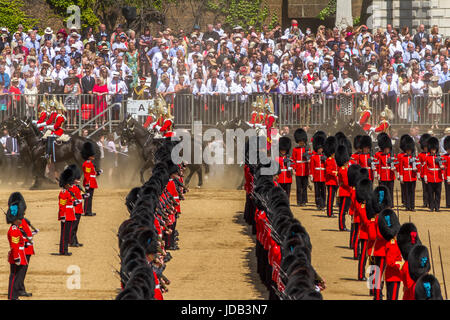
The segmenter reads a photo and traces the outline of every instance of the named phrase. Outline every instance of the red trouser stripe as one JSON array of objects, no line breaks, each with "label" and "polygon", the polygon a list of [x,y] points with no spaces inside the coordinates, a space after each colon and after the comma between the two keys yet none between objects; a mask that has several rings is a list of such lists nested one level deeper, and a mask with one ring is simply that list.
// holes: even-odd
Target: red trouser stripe
[{"label": "red trouser stripe", "polygon": [[367,241],[365,240],[361,240],[362,242],[361,255],[360,253],[359,262],[358,279],[362,279],[364,277],[365,273],[364,266],[366,258],[367,245]]},{"label": "red trouser stripe", "polygon": [[354,258],[358,258],[358,249],[359,227],[360,227],[358,223],[355,223],[355,234],[353,244]]},{"label": "red trouser stripe", "polygon": [[394,300],[398,300],[398,292],[399,282],[395,282],[394,285],[391,299]]},{"label": "red trouser stripe", "polygon": [[375,280],[375,300],[381,300],[381,295],[382,291],[381,284],[382,280],[382,276],[384,269],[385,258],[383,257],[379,257],[380,261],[379,265],[379,269],[376,273]]},{"label": "red trouser stripe", "polygon": [[332,214],[332,186],[329,186],[329,197],[328,206],[327,215],[330,217]]},{"label": "red trouser stripe", "polygon": [[342,230],[344,229],[343,220],[344,211],[346,198],[344,197],[342,197],[341,208],[340,207],[339,220],[339,229]]}]

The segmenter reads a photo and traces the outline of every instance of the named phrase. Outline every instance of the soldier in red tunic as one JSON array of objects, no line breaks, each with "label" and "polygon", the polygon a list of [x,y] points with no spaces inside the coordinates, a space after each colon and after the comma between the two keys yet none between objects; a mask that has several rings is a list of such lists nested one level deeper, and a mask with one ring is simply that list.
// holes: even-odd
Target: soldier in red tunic
[{"label": "soldier in red tunic", "polygon": [[80,185],[81,181],[81,172],[77,165],[73,164],[68,167],[72,170],[74,178],[74,183],[69,190],[74,194],[76,199],[74,205],[76,219],[73,224],[71,238],[71,242],[68,246],[75,247],[81,247],[84,245],[78,241],[77,233],[81,217],[84,213],[83,206],[83,199],[88,197],[90,194],[81,192],[84,191]]},{"label": "soldier in red tunic", "polygon": [[39,104],[38,111],[38,120],[33,120],[32,123],[35,124],[38,129],[42,132],[45,126],[46,126],[46,122],[49,116],[49,112],[48,114],[47,109],[46,103],[47,102],[43,101]]},{"label": "soldier in red tunic", "polygon": [[361,154],[362,150],[360,144],[362,136],[360,135],[356,135],[353,141],[353,147],[355,150],[355,151],[351,156],[350,164],[358,164],[359,162],[359,155]]},{"label": "soldier in red tunic", "polygon": [[[376,163],[376,175],[379,181],[379,184],[386,186],[389,191],[391,202],[393,198],[393,193],[395,177],[395,158],[392,152],[392,142],[390,138],[387,134],[380,134],[377,138],[380,151],[375,155]],[[390,202],[389,206],[391,207],[394,205]]]},{"label": "soldier in red tunic", "polygon": [[96,177],[102,173],[102,169],[97,171],[93,163],[95,156],[95,151],[93,143],[88,141],[83,144],[81,152],[81,156],[85,161],[82,166],[83,174],[84,174],[83,185],[85,189],[89,196],[85,198],[84,206],[84,210],[85,216],[94,216],[97,214],[92,212],[92,204],[93,200],[94,190],[98,188]]},{"label": "soldier in red tunic", "polygon": [[292,159],[295,171],[296,179],[297,205],[300,206],[306,206],[307,200],[307,193],[309,170],[309,152],[307,144],[307,134],[304,129],[298,128],[294,133],[295,142],[299,145],[293,149],[292,155]]},{"label": "soldier in red tunic", "polygon": [[443,178],[444,164],[444,160],[439,154],[439,141],[436,137],[431,137],[428,141],[428,148],[429,152],[426,157],[423,166],[423,178],[425,181],[426,187],[428,191],[428,197],[430,210],[438,212],[440,211],[440,205],[442,184]]},{"label": "soldier in red tunic", "polygon": [[358,234],[358,244],[360,248],[359,258],[358,265],[358,280],[362,281],[366,280],[365,276],[367,257],[368,229],[368,223],[367,212],[369,209],[369,214],[372,209],[371,205],[372,197],[372,183],[369,179],[365,178],[358,181],[356,188],[356,194],[355,213],[360,219],[360,224]]},{"label": "soldier in red tunic", "polygon": [[338,177],[339,185],[338,194],[339,204],[339,214],[338,225],[340,231],[347,231],[345,220],[345,216],[350,208],[351,202],[351,188],[348,182],[348,177],[349,159],[350,161],[349,152],[344,145],[340,145],[337,149],[335,158],[338,169]]},{"label": "soldier in red tunic", "polygon": [[366,168],[368,170],[369,174],[369,178],[372,182],[374,178],[374,174],[376,170],[376,162],[375,158],[371,156],[372,143],[372,139],[368,136],[362,136],[360,142],[361,153],[359,155],[358,159],[358,163],[362,168]]},{"label": "soldier in red tunic", "polygon": [[401,253],[404,262],[401,266],[401,277],[403,285],[403,300],[413,300],[413,289],[415,282],[410,276],[409,263],[409,254],[412,248],[416,245],[421,244],[421,240],[420,240],[416,226],[412,223],[406,223],[401,226],[397,235],[397,243]]},{"label": "soldier in red tunic", "polygon": [[400,175],[400,165],[402,161],[402,157],[406,154],[404,148],[405,145],[404,144],[405,138],[406,140],[409,135],[407,134],[405,134],[401,136],[400,140],[399,147],[402,152],[399,152],[396,157],[397,161],[396,162],[396,170],[398,174],[397,178],[398,178],[401,183],[400,182],[401,192],[401,201],[404,206],[405,204],[405,187],[404,182],[403,184],[400,180],[401,173]]},{"label": "soldier in red tunic", "polygon": [[428,195],[427,186],[424,179],[423,180],[424,175],[423,168],[424,170],[425,159],[428,153],[428,139],[431,138],[431,135],[426,133],[421,136],[419,140],[419,143],[422,150],[423,151],[418,154],[419,165],[418,172],[418,179],[421,180],[422,184],[423,200],[423,207],[429,207]]},{"label": "soldier in red tunic", "polygon": [[310,159],[310,169],[309,171],[311,180],[314,184],[315,194],[315,202],[318,210],[323,210],[325,207],[325,201],[326,196],[325,185],[325,162],[326,158],[323,154],[323,147],[325,143],[325,139],[323,135],[317,135],[313,137],[313,149],[314,151]]},{"label": "soldier in red tunic", "polygon": [[443,145],[444,149],[447,153],[443,156],[445,162],[444,181],[445,190],[446,198],[446,208],[450,208],[450,136],[446,136],[444,139]]},{"label": "soldier in red tunic", "polygon": [[72,232],[73,224],[76,219],[74,207],[76,204],[76,196],[70,190],[74,182],[75,178],[71,169],[67,168],[61,173],[59,180],[59,186],[62,188],[59,194],[59,208],[58,219],[61,223],[61,228],[59,250],[59,254],[62,255],[69,256],[73,254],[68,251],[68,247],[71,242],[71,236]]},{"label": "soldier in red tunic", "polygon": [[27,241],[26,234],[20,229],[26,208],[26,204],[21,193],[15,192],[10,195],[8,202],[8,209],[6,213],[6,222],[11,225],[8,231],[7,236],[9,242],[10,248],[8,255],[8,261],[10,265],[10,272],[8,288],[8,300],[19,300],[21,288],[25,275],[25,269],[28,264],[25,251],[25,245]]},{"label": "soldier in red tunic", "polygon": [[398,156],[398,163],[399,179],[403,187],[406,211],[415,211],[415,196],[416,184],[418,168],[418,160],[414,154],[415,146],[413,138],[408,135],[405,135],[402,142],[402,147],[405,153],[401,156]]},{"label": "soldier in red tunic", "polygon": [[354,259],[356,260],[358,256],[357,253],[357,244],[358,240],[357,239],[359,223],[356,219],[355,212],[355,208],[356,198],[355,189],[356,185],[359,180],[361,167],[357,164],[349,166],[347,172],[347,176],[348,184],[350,188],[350,198],[351,204],[349,208],[349,214],[352,218],[349,243],[349,248],[354,249]]},{"label": "soldier in red tunic", "polygon": [[290,195],[292,180],[292,174],[293,168],[290,157],[291,142],[290,138],[286,137],[281,137],[279,140],[279,155],[276,160],[278,162],[280,170],[281,171],[277,181],[279,185],[287,194],[290,200]]},{"label": "soldier in red tunic", "polygon": [[337,179],[338,175],[338,167],[335,160],[335,154],[337,146],[337,139],[333,136],[331,136],[326,139],[324,147],[324,155],[326,156],[325,167],[325,183],[327,190],[327,216],[332,218],[333,214],[333,209],[335,197],[338,187],[338,183]]}]

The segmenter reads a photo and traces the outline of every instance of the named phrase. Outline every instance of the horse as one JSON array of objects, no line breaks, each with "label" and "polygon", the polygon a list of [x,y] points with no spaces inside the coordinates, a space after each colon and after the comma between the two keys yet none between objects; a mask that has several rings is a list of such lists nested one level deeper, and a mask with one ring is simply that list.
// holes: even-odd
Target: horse
[{"label": "horse", "polygon": [[[47,163],[47,159],[45,158],[47,145],[46,141],[43,141],[37,133],[38,131],[31,122],[21,120],[13,117],[9,122],[12,126],[11,130],[12,136],[15,136],[21,144],[26,144],[29,151],[29,158],[30,158],[26,164],[32,168],[32,172],[35,179],[34,183],[30,189],[36,189],[41,188],[42,183],[45,179],[45,170]],[[84,143],[89,141],[94,145],[95,153],[94,165],[98,171],[100,168],[100,149],[96,143],[90,139],[78,136],[72,136],[68,142],[59,143],[55,142],[54,155],[56,160],[55,169],[60,168],[67,163],[76,163],[81,167],[84,162],[84,160],[81,155],[81,151]]]}]

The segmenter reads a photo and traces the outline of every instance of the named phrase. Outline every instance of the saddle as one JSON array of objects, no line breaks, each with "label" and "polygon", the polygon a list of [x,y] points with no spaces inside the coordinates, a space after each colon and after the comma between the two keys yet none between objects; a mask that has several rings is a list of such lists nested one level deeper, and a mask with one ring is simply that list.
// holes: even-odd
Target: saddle
[{"label": "saddle", "polygon": [[[63,135],[56,138],[56,143],[60,144],[69,142],[71,138],[69,135],[65,134],[63,134]],[[42,140],[46,140],[51,134],[51,130],[47,130],[44,135],[43,134]]]}]

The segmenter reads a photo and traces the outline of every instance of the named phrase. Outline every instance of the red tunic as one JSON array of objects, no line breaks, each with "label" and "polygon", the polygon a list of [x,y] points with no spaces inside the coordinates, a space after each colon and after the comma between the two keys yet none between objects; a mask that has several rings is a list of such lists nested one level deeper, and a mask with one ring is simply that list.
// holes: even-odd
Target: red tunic
[{"label": "red tunic", "polygon": [[89,185],[89,188],[94,188],[92,189],[98,188],[98,185],[96,179],[97,174],[94,166],[91,160],[87,160],[83,163],[82,168],[84,174],[83,185],[84,186]]},{"label": "red tunic", "polygon": [[400,250],[397,243],[396,239],[392,239],[386,243],[385,251],[386,253],[386,263],[385,280],[388,282],[399,282],[402,280],[401,267],[398,262],[402,262],[402,258]]},{"label": "red tunic", "polygon": [[153,115],[149,115],[146,120],[143,126],[145,127],[143,128],[148,128],[151,123],[155,121],[155,117]]},{"label": "red tunic", "polygon": [[173,121],[170,119],[166,119],[163,124],[159,130],[163,135],[165,137],[170,137],[174,136],[174,134],[172,130],[173,125]]},{"label": "red tunic", "polygon": [[439,165],[435,163],[437,156],[435,155],[428,154],[425,159],[423,170],[424,177],[426,177],[428,183],[439,183],[443,181],[443,171],[439,166]]},{"label": "red tunic", "polygon": [[318,154],[314,152],[310,160],[310,175],[312,176],[313,182],[325,182],[325,161],[321,160],[322,155]]},{"label": "red tunic", "polygon": [[245,181],[244,188],[247,194],[251,194],[253,191],[253,186],[254,178],[250,171],[250,168],[247,166],[249,165],[244,165],[244,173]]},{"label": "red tunic", "polygon": [[[48,115],[46,111],[42,111],[40,114],[39,119],[37,121],[37,125],[41,124],[46,122],[47,118]],[[38,129],[41,131],[43,131],[44,127],[42,126]]]},{"label": "red tunic", "polygon": [[78,200],[78,204],[77,204],[74,206],[75,210],[75,214],[83,214],[83,207],[82,200],[83,200],[80,188],[79,186],[74,184],[71,187],[69,190],[75,195],[75,199]]},{"label": "red tunic", "polygon": [[355,203],[355,215],[357,215],[358,216],[360,225],[358,239],[367,240],[368,240],[368,221],[366,213],[366,209],[365,204],[360,204],[357,200]]},{"label": "red tunic", "polygon": [[34,246],[32,241],[33,235],[31,230],[26,219],[22,219],[22,224],[18,227],[24,231],[22,232],[26,234],[26,240],[27,244],[25,247],[25,254],[28,255],[33,255],[35,254],[34,250]]},{"label": "red tunic", "polygon": [[53,124],[53,123],[55,120],[58,114],[56,111],[52,111],[54,112],[51,112],[49,117],[46,122],[46,125],[50,125]]},{"label": "red tunic", "polygon": [[66,120],[64,115],[60,114],[58,114],[55,120],[55,122],[53,126],[52,134],[59,136],[63,136],[61,135],[64,134],[64,129],[63,131],[62,126]]},{"label": "red tunic", "polygon": [[386,241],[381,234],[378,227],[378,222],[379,216],[377,215],[376,217],[371,219],[370,222],[368,219],[368,255],[378,257],[385,257],[386,255],[385,249]]},{"label": "red tunic", "polygon": [[325,162],[325,183],[326,185],[337,186],[338,184],[338,168],[334,157],[328,157]]},{"label": "red tunic", "polygon": [[348,170],[348,166],[343,166],[338,169],[338,176],[339,186],[338,193],[338,197],[350,197],[352,192],[351,188],[348,183],[348,175],[347,177]]},{"label": "red tunic", "polygon": [[[388,163],[389,159],[391,159],[391,155],[389,154],[385,154],[380,152],[375,155],[376,161],[377,162],[376,167],[377,173],[380,180],[381,181],[391,181],[395,180],[395,174],[393,170],[392,171],[393,165],[389,164]],[[396,161],[393,157],[391,161]]]},{"label": "red tunic", "polygon": [[26,239],[20,230],[18,226],[14,225],[11,225],[8,231],[7,235],[10,246],[10,250],[8,254],[8,262],[11,264],[15,264],[15,259],[20,259],[20,265],[27,265],[28,263],[26,257],[25,250],[24,246],[25,246]]},{"label": "red tunic", "polygon": [[155,272],[156,271],[153,271],[155,287],[154,292],[154,296],[155,300],[164,300],[163,297],[160,287],[160,283],[158,278]]},{"label": "red tunic", "polygon": [[416,169],[415,167],[414,169],[409,160],[413,158],[413,156],[409,156],[405,154],[400,158],[399,163],[399,174],[404,182],[409,182],[416,181],[417,179],[417,167],[419,166],[417,158],[416,160]]},{"label": "red tunic", "polygon": [[[369,179],[373,181],[374,176],[372,168],[372,163],[370,166],[369,164],[369,160],[371,157],[371,155],[369,154],[359,154],[358,163],[360,166],[367,169],[369,173]],[[374,159],[371,160],[375,162],[373,163],[376,163]]]},{"label": "red tunic", "polygon": [[367,110],[366,109],[362,115],[359,121],[359,125],[361,126],[363,130],[368,131],[370,130],[371,126],[369,122],[371,115],[371,111]]},{"label": "red tunic", "polygon": [[282,184],[288,183],[292,183],[292,167],[289,166],[284,162],[289,160],[288,155],[283,155],[285,156],[281,156],[277,157],[277,161],[279,165],[281,172],[279,175],[278,179],[278,183],[284,183]]},{"label": "red tunic", "polygon": [[175,200],[177,204],[177,205],[175,208],[176,212],[180,213],[180,201],[178,192],[176,188],[175,182],[173,179],[169,179],[169,181],[167,185],[167,191],[172,195]]},{"label": "red tunic", "polygon": [[443,155],[445,156],[441,156],[444,158],[445,162],[444,167],[445,165],[444,175],[443,177],[445,181],[449,181],[450,179],[450,155],[448,154]]},{"label": "red tunic", "polygon": [[75,197],[68,191],[70,190],[62,189],[59,194],[59,205],[58,220],[62,220],[64,217],[66,221],[75,221],[76,219],[74,207],[73,201],[74,203]]},{"label": "red tunic", "polygon": [[419,178],[424,176],[423,167],[424,169],[425,159],[428,153],[426,152],[422,152],[418,154],[419,163],[419,167],[418,174]]},{"label": "red tunic", "polygon": [[401,269],[401,273],[403,286],[404,289],[403,300],[413,300],[415,299],[414,290],[415,285],[415,281],[411,279],[409,272],[408,261],[406,261],[403,265]]},{"label": "red tunic", "polygon": [[306,148],[304,147],[297,147],[293,149],[292,156],[292,160],[294,164],[295,174],[297,176],[308,176],[309,174],[309,168],[307,159],[307,155]]},{"label": "red tunic", "polygon": [[389,128],[389,122],[388,122],[385,120],[384,119],[376,129],[375,127],[375,132],[383,132],[387,133],[387,132]]}]

